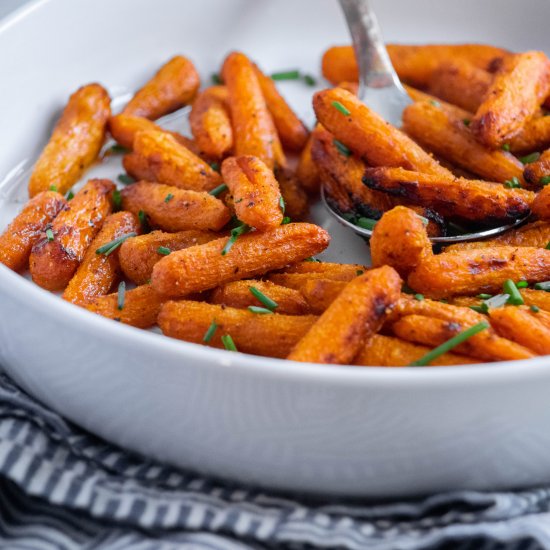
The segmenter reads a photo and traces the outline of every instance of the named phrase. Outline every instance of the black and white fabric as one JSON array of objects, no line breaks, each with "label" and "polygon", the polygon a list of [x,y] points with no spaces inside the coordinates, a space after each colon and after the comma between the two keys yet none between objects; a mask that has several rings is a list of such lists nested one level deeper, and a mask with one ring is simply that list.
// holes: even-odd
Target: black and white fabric
[{"label": "black and white fabric", "polygon": [[344,549],[403,550],[421,549],[438,550],[529,550],[550,549],[550,488],[504,493],[457,492],[397,503],[332,502],[274,494],[248,487],[237,486],[183,472],[123,451],[74,426],[23,392],[4,375],[0,375],[0,547],[17,550],[90,549],[230,550],[340,548]]}]

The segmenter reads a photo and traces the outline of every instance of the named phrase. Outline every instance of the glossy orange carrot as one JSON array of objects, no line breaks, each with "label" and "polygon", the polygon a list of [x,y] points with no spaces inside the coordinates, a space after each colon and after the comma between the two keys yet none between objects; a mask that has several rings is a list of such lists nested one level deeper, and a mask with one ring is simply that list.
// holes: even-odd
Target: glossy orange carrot
[{"label": "glossy orange carrot", "polygon": [[325,278],[310,278],[301,282],[299,290],[308,304],[311,313],[320,314],[324,312],[342,291],[347,284],[345,281],[341,281]]},{"label": "glossy orange carrot", "polygon": [[511,138],[508,143],[511,151],[516,154],[521,154],[544,150],[550,147],[550,116],[535,116],[525,122],[524,126]]},{"label": "glossy orange carrot", "polygon": [[181,56],[175,56],[162,66],[154,76],[140,89],[136,93],[123,110],[123,114],[143,117],[153,120],[178,109],[192,101],[200,85],[200,78],[193,64],[188,58]]},{"label": "glossy orange carrot", "polygon": [[535,216],[543,220],[550,221],[550,186],[546,185],[542,190],[537,193],[533,201],[531,206],[532,212]]},{"label": "glossy orange carrot", "polygon": [[[366,160],[371,166],[389,166],[400,167],[432,174],[448,175],[451,173],[436,162],[433,158],[401,131],[387,123],[351,93],[338,87],[318,92],[314,95],[313,104],[315,112],[320,123],[335,136],[334,137]],[[341,105],[347,114],[334,105]]]},{"label": "glossy orange carrot", "polygon": [[209,191],[221,184],[221,175],[210,167],[211,166],[180,143],[172,136],[164,132],[152,131],[138,132],[134,140],[133,153],[125,156],[123,164],[126,170],[134,179],[153,181],[194,191]]},{"label": "glossy orange carrot", "polygon": [[296,175],[301,185],[308,194],[316,194],[319,190],[319,183],[320,183],[318,170],[312,157],[312,147],[314,132],[312,132],[309,137],[301,153],[296,171]]},{"label": "glossy orange carrot", "polygon": [[538,159],[533,162],[526,165],[524,172],[524,179],[528,182],[535,188],[539,188],[550,183],[550,149],[546,149]]},{"label": "glossy orange carrot", "polygon": [[28,202],[0,236],[0,262],[15,271],[21,271],[27,267],[32,247],[43,234],[56,216],[67,205],[65,200],[58,192],[46,191],[37,195]]},{"label": "glossy orange carrot", "polygon": [[64,195],[79,179],[86,168],[96,160],[105,138],[106,126],[110,113],[110,99],[106,90],[98,84],[89,84],[82,87],[72,94],[47,144],[35,165],[28,184],[29,196],[32,197],[41,192],[53,189]]},{"label": "glossy orange carrot", "polygon": [[198,146],[206,154],[219,160],[233,149],[233,132],[227,104],[228,100],[227,89],[223,86],[212,86],[200,93],[193,104],[189,119],[191,130]]},{"label": "glossy orange carrot", "polygon": [[78,269],[66,288],[63,295],[64,299],[73,303],[80,304],[88,301],[94,297],[107,294],[116,282],[120,273],[120,267],[118,255],[118,250],[108,253],[97,252],[104,250],[107,244],[139,231],[139,223],[136,217],[129,212],[118,212],[107,217],[101,229],[91,243]]},{"label": "glossy orange carrot", "polygon": [[164,257],[166,253],[205,243],[220,237],[220,234],[207,231],[189,230],[173,233],[168,233],[157,231],[127,239],[121,246],[118,254],[121,268],[125,276],[139,285],[147,283],[150,279],[154,265]]},{"label": "glossy orange carrot", "polygon": [[172,253],[154,266],[152,277],[152,284],[159,293],[174,297],[213,288],[227,282],[259,276],[269,271],[282,268],[289,263],[296,262],[322,251],[328,246],[330,238],[327,232],[314,224],[293,223],[280,226],[263,233],[251,233],[237,237],[223,238],[208,243]]},{"label": "glossy orange carrot", "polygon": [[230,157],[223,161],[221,169],[223,178],[233,197],[235,212],[238,219],[250,226],[262,231],[279,226],[284,218],[281,206],[281,194],[278,183],[272,171],[259,158],[252,156],[239,156],[237,157]]},{"label": "glossy orange carrot", "polygon": [[155,183],[141,181],[126,187],[121,192],[123,209],[138,215],[142,211],[154,226],[164,230],[174,232],[194,229],[218,231],[230,221],[230,213],[227,207],[219,200],[208,193],[181,189],[176,187]]},{"label": "glossy orange carrot", "polygon": [[311,328],[294,347],[288,356],[289,360],[320,363],[349,364],[367,340],[380,329],[389,311],[396,303],[400,294],[401,280],[398,274],[389,265],[370,271],[356,278],[349,283]]},{"label": "glossy orange carrot", "polygon": [[329,278],[335,278],[335,280],[344,280],[348,281],[355,276],[362,275],[368,268],[362,264],[349,264],[332,262],[310,261],[303,261],[284,268],[284,274],[322,274]]},{"label": "glossy orange carrot", "polygon": [[285,164],[281,145],[254,69],[253,65],[245,55],[239,52],[233,52],[226,58],[222,70],[223,78],[229,94],[229,104],[234,134],[234,154],[239,155],[252,155],[261,159],[268,167],[272,168],[277,164]]},{"label": "glossy orange carrot", "polygon": [[[285,315],[277,314],[261,315],[245,310],[217,305],[182,300],[177,302],[169,301],[162,306],[158,319],[158,324],[165,335],[187,341],[220,348],[224,347],[222,336],[230,335],[238,351],[258,355],[282,358],[286,356],[292,347],[317,319],[313,315]],[[209,340],[207,334],[212,326],[216,327]]]},{"label": "glossy orange carrot", "polygon": [[274,81],[260,70],[257,65],[254,65],[254,69],[268,108],[283,146],[293,151],[301,151],[306,144],[309,132],[303,123],[294,112],[280,93]]},{"label": "glossy orange carrot", "polygon": [[30,257],[30,271],[34,282],[49,290],[62,290],[70,281],[81,262],[90,244],[100,229],[105,219],[112,210],[111,195],[116,186],[108,179],[92,179],[77,193],[64,210],[59,213],[53,221],[50,232],[45,234],[34,244]]}]

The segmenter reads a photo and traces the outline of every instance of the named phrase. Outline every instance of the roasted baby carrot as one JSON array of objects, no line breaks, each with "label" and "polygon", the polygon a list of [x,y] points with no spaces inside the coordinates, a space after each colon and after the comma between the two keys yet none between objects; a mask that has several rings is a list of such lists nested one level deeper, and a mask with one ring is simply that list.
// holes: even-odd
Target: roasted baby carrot
[{"label": "roasted baby carrot", "polygon": [[524,179],[528,182],[535,188],[539,188],[550,183],[550,148],[542,153],[538,159],[533,162],[526,165],[524,172]]},{"label": "roasted baby carrot", "polygon": [[486,93],[486,97],[476,112],[471,123],[471,130],[481,142],[490,147],[496,148],[502,146],[506,140],[518,133],[527,119],[535,114],[550,91],[550,63],[543,52],[531,51],[506,57],[501,67],[495,75],[493,80]]},{"label": "roasted baby carrot", "polygon": [[261,159],[268,167],[272,168],[277,164],[281,165],[285,163],[281,145],[252,63],[245,55],[239,52],[233,52],[226,58],[222,70],[223,78],[229,94],[229,105],[234,135],[234,155],[252,155]]},{"label": "roasted baby carrot", "polygon": [[268,168],[262,160],[253,156],[239,156],[237,157],[230,157],[223,161],[221,168],[223,178],[233,197],[235,212],[238,219],[244,223],[259,230],[264,231],[279,226],[283,220],[283,214],[280,188],[272,170]]},{"label": "roasted baby carrot", "polygon": [[299,291],[303,296],[307,303],[311,313],[320,314],[324,312],[336,298],[347,284],[345,281],[341,281],[325,278],[310,278],[304,279],[300,285]]},{"label": "roasted baby carrot", "polygon": [[550,116],[535,116],[527,121],[517,134],[510,139],[508,143],[510,150],[516,154],[521,154],[544,150],[550,147]]},{"label": "roasted baby carrot", "polygon": [[[521,288],[519,292],[526,306],[534,306],[534,311],[541,310],[550,313],[550,293],[542,290],[537,290],[526,288]],[[452,304],[465,307],[480,306],[484,303],[484,299],[477,296],[458,296],[451,299]]]},{"label": "roasted baby carrot", "polygon": [[275,171],[275,174],[284,203],[284,211],[285,217],[289,218],[293,221],[301,221],[306,218],[309,210],[309,204],[308,197],[297,178],[297,176],[288,169],[280,168]]},{"label": "roasted baby carrot", "polygon": [[172,136],[164,132],[152,131],[138,132],[134,139],[133,152],[124,157],[123,164],[127,172],[136,180],[142,180],[155,181],[180,188],[195,191],[209,191],[221,184],[221,175],[210,167],[211,166],[180,143]]},{"label": "roasted baby carrot", "polygon": [[503,182],[517,178],[520,184],[523,182],[523,165],[512,154],[500,149],[491,149],[479,143],[464,122],[470,115],[466,114],[465,118],[461,118],[454,112],[433,103],[421,101],[407,106],[403,114],[403,127],[406,132],[429,150],[451,162],[484,178],[491,181]]},{"label": "roasted baby carrot", "polygon": [[215,197],[207,193],[182,189],[172,186],[142,181],[125,187],[122,191],[122,208],[139,216],[142,211],[153,226],[171,232],[189,230],[193,229],[218,231],[230,221],[230,213],[227,207]]},{"label": "roasted baby carrot", "polygon": [[28,202],[0,236],[0,262],[15,271],[21,271],[27,267],[32,247],[43,234],[56,216],[67,205],[65,200],[58,192],[46,191],[35,196]]},{"label": "roasted baby carrot", "polygon": [[401,280],[398,274],[389,265],[370,271],[356,278],[349,283],[311,328],[294,347],[288,356],[289,360],[320,363],[349,364],[355,357],[366,340],[380,329],[389,311],[396,303],[400,294]]},{"label": "roasted baby carrot", "polygon": [[255,314],[250,311],[217,305],[182,300],[177,302],[169,301],[162,306],[158,319],[158,324],[165,335],[187,341],[221,348],[225,347],[221,337],[230,336],[238,351],[257,355],[282,358],[286,356],[298,340],[306,333],[316,320],[316,316],[308,315]]},{"label": "roasted baby carrot", "polygon": [[502,223],[511,222],[528,214],[535,195],[531,192],[520,189],[508,189],[497,183],[447,176],[424,174],[399,168],[372,168],[365,171],[363,182],[373,190],[380,191],[435,210],[445,217],[462,219],[487,223]]},{"label": "roasted baby carrot", "polygon": [[307,141],[309,132],[303,123],[294,112],[280,93],[274,81],[260,70],[257,65],[254,65],[254,69],[268,108],[273,120],[274,124],[283,146],[288,149],[294,151],[301,151],[304,147]]},{"label": "roasted baby carrot", "polygon": [[489,310],[491,324],[496,331],[502,336],[520,344],[540,355],[545,355],[550,354],[550,329],[534,315],[530,313],[528,308],[509,306]]},{"label": "roasted baby carrot", "polygon": [[300,155],[299,161],[296,170],[296,176],[304,190],[308,193],[314,195],[319,191],[319,175],[317,167],[312,157],[312,146],[315,130],[310,135]]},{"label": "roasted baby carrot", "polygon": [[106,126],[110,113],[110,99],[106,90],[98,84],[89,84],[80,88],[72,94],[47,144],[35,165],[28,184],[29,196],[32,197],[41,192],[54,188],[63,195],[79,180],[85,170],[97,157],[105,138]]},{"label": "roasted baby carrot", "polygon": [[388,265],[394,268],[401,276],[405,277],[427,256],[432,255],[432,247],[425,228],[423,220],[414,211],[402,206],[398,206],[384,214],[380,220],[375,225],[370,242],[372,263],[373,267],[379,267],[383,265]]},{"label": "roasted baby carrot", "polygon": [[327,272],[323,273],[274,273],[269,276],[269,280],[282,286],[295,289],[301,291],[308,282],[314,280],[331,280],[335,281],[348,282],[352,280],[356,277],[363,274],[361,268],[350,272],[342,270],[342,271]]},{"label": "roasted baby carrot", "polygon": [[174,251],[205,243],[220,237],[220,234],[206,231],[189,230],[172,233],[157,231],[127,239],[122,243],[118,256],[123,274],[138,285],[147,283],[150,279],[154,265],[166,255]]},{"label": "roasted baby carrot", "polygon": [[368,269],[365,265],[359,264],[350,264],[330,262],[312,261],[304,261],[288,266],[283,270],[285,274],[320,274],[324,275],[328,278],[335,278],[338,280],[344,280],[348,281],[356,276],[361,275]]},{"label": "roasted baby carrot", "polygon": [[143,117],[153,120],[178,109],[192,101],[200,85],[200,78],[192,62],[184,56],[175,56],[162,66],[154,76],[140,89],[136,93],[123,110],[123,114]]},{"label": "roasted baby carrot", "polygon": [[112,210],[111,195],[116,186],[108,179],[94,179],[87,182],[61,212],[54,219],[50,229],[34,244],[30,257],[30,270],[33,280],[40,286],[49,290],[61,290],[65,288],[75,273],[95,235],[99,232],[104,221]]},{"label": "roasted baby carrot", "polygon": [[537,193],[532,203],[531,207],[533,215],[543,220],[550,221],[550,186],[546,185],[542,190]]},{"label": "roasted baby carrot", "polygon": [[456,251],[427,257],[412,271],[408,278],[408,284],[415,291],[435,299],[458,295],[499,292],[504,282],[509,279],[516,281],[523,280],[530,282],[544,281],[550,279],[550,250],[526,247],[497,246],[499,247]]},{"label": "roasted baby carrot", "polygon": [[129,150],[133,149],[133,143],[136,136],[139,132],[152,131],[169,133],[179,143],[184,146],[196,155],[201,155],[200,149],[194,141],[176,132],[166,130],[146,118],[122,114],[110,117],[108,124],[109,131],[114,139],[121,145]]},{"label": "roasted baby carrot", "polygon": [[227,104],[228,98],[227,89],[223,86],[212,86],[199,94],[193,104],[189,119],[192,134],[198,146],[206,155],[218,159],[223,157],[230,152],[233,146],[233,132]]},{"label": "roasted baby carrot", "polygon": [[120,267],[118,255],[118,250],[110,251],[107,245],[130,235],[135,234],[139,231],[139,223],[136,217],[129,212],[118,212],[107,217],[101,229],[91,243],[79,267],[63,293],[63,299],[76,304],[82,304],[97,296],[104,295],[109,292],[120,274]]},{"label": "roasted baby carrot", "polygon": [[438,164],[433,158],[401,131],[387,123],[351,93],[338,87],[317,92],[313,98],[313,106],[319,122],[345,147],[339,147],[343,155],[349,155],[349,149],[362,157],[372,166],[395,166],[434,174],[449,175],[449,171]]},{"label": "roasted baby carrot", "polygon": [[162,294],[174,297],[209,289],[231,281],[255,277],[275,269],[279,269],[290,263],[297,262],[320,252],[328,246],[330,238],[326,231],[312,224],[300,223],[292,223],[276,227],[263,233],[254,232],[237,237],[238,233],[234,233],[230,238],[222,238],[208,243],[172,253],[154,266],[152,277],[152,285]]},{"label": "roasted baby carrot", "polygon": [[[375,334],[366,343],[354,360],[354,364],[360,366],[375,366],[394,367],[407,366],[424,356],[430,351],[429,347],[411,343],[394,337]],[[444,353],[430,363],[430,366],[446,366],[470,364],[477,362],[469,357],[459,355],[454,353]]]},{"label": "roasted baby carrot", "polygon": [[81,305],[90,311],[116,321],[140,328],[149,328],[155,324],[162,304],[164,300],[158,295],[150,285],[144,285],[122,292],[115,292],[107,295],[95,297],[88,302]]},{"label": "roasted baby carrot", "polygon": [[263,295],[273,301],[278,305],[273,310],[280,314],[293,315],[301,315],[310,313],[308,305],[304,298],[300,292],[268,281],[250,279],[248,280],[236,281],[224,284],[214,289],[208,301],[212,303],[240,309],[246,309],[250,307],[257,307],[265,308],[265,303],[261,301],[252,293],[251,288],[258,290]]}]

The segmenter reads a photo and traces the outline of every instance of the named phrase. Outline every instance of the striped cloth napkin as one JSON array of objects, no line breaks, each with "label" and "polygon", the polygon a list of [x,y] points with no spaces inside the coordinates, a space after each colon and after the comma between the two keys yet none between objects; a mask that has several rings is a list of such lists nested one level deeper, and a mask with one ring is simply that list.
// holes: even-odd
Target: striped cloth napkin
[{"label": "striped cloth napkin", "polygon": [[237,486],[174,469],[121,450],[71,424],[20,390],[9,378],[0,374],[0,547],[16,550],[92,549],[218,550],[342,548],[348,550],[370,549],[379,550],[445,549],[478,550],[527,550],[550,549],[550,488],[508,493],[456,492],[396,503],[379,504],[357,501],[349,502],[270,494],[254,488]]}]

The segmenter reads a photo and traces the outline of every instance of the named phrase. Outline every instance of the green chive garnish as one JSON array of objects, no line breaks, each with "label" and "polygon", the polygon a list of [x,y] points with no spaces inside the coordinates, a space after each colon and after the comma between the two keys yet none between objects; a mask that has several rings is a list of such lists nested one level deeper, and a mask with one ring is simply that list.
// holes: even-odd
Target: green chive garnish
[{"label": "green chive garnish", "polygon": [[238,351],[232,337],[228,334],[221,336],[221,340],[226,350],[231,351]]},{"label": "green chive garnish", "polygon": [[218,326],[215,320],[214,319],[206,332],[203,337],[203,342],[207,343],[210,342],[216,331],[218,327]]},{"label": "green chive garnish", "polygon": [[321,263],[321,260],[319,260],[313,257],[309,257],[307,258],[306,258],[302,261],[311,262],[316,262]]},{"label": "green chive garnish", "polygon": [[271,78],[276,81],[287,80],[296,80],[300,78],[300,71],[298,70],[288,70],[290,71],[285,71],[273,73],[271,74]]},{"label": "green chive garnish", "polygon": [[513,305],[523,305],[524,301],[515,283],[510,278],[504,282],[503,287],[504,292],[510,295],[508,302]]},{"label": "green chive garnish", "polygon": [[279,206],[283,214],[285,213],[286,205],[283,197],[281,196],[279,200]]},{"label": "green chive garnish", "polygon": [[[518,289],[523,288],[527,288],[529,284],[527,281],[523,280],[516,282],[516,286]],[[547,247],[545,248],[548,248],[548,244]]]},{"label": "green chive garnish", "polygon": [[51,228],[48,228],[45,233],[47,238],[50,242],[54,240],[54,234]]},{"label": "green chive garnish", "polygon": [[133,237],[137,235],[134,231],[127,234],[117,238],[96,249],[96,254],[100,254],[108,256],[122,244],[127,238]]},{"label": "green chive garnish", "polygon": [[469,306],[469,308],[475,312],[482,313],[487,313],[487,312],[483,306],[475,305]]},{"label": "green chive garnish", "polygon": [[471,120],[466,118],[464,119],[463,120],[463,124],[468,127],[470,125],[471,121]]},{"label": "green chive garnish", "polygon": [[243,224],[231,230],[229,239],[224,247],[221,252],[222,255],[226,255],[230,250],[236,241],[238,237],[250,231],[252,229],[248,225]]},{"label": "green chive garnish", "polygon": [[58,190],[56,185],[52,184],[51,186],[50,184],[49,190],[54,192],[58,192],[56,191]]},{"label": "green chive garnish", "polygon": [[492,295],[490,294],[482,293],[476,296],[479,297],[477,298],[484,300],[486,300],[492,298]]},{"label": "green chive garnish", "polygon": [[271,310],[266,308],[255,306],[248,306],[248,310],[256,314],[272,314],[275,313]]},{"label": "green chive garnish", "polygon": [[170,193],[168,193],[164,200],[165,203],[167,203],[174,198],[174,195]]},{"label": "green chive garnish", "polygon": [[528,155],[519,158],[519,159],[524,165],[527,164],[534,162],[540,158],[540,154],[539,152],[535,152]]},{"label": "green chive garnish", "polygon": [[510,180],[506,180],[504,183],[504,187],[509,188],[521,188],[521,186],[520,182],[518,178],[514,176]]},{"label": "green chive garnish", "polygon": [[228,190],[228,186],[224,183],[220,185],[209,191],[209,194],[215,197],[217,197],[222,193]]},{"label": "green chive garnish", "polygon": [[356,275],[359,276],[363,274],[364,274],[364,270],[359,269],[357,270],[356,271]]},{"label": "green chive garnish", "polygon": [[71,190],[70,189],[66,196],[66,200],[69,201],[73,199],[74,197],[74,192]]},{"label": "green chive garnish", "polygon": [[421,220],[423,224],[423,225],[427,226],[429,224],[429,220],[425,217],[417,214],[417,215]]},{"label": "green chive garnish", "polygon": [[550,281],[547,281],[543,282],[535,283],[534,288],[538,290],[542,290],[548,292],[550,292]]},{"label": "green chive garnish", "polygon": [[372,231],[378,221],[373,219],[364,217],[358,217],[355,224],[358,226]]},{"label": "green chive garnish", "polygon": [[334,145],[337,149],[339,153],[347,157],[351,156],[351,150],[345,145],[340,141],[334,138],[333,143]]},{"label": "green chive garnish", "polygon": [[430,104],[436,107],[441,107],[441,103],[439,101],[433,100],[429,100]]},{"label": "green chive garnish", "polygon": [[146,213],[142,210],[141,209],[138,213],[138,218],[140,222],[142,228],[144,232],[148,232],[149,230],[149,225]]},{"label": "green chive garnish", "polygon": [[489,322],[483,321],[465,330],[448,340],[409,365],[410,366],[425,366],[429,364],[440,356],[448,352],[460,344],[477,334],[489,328]]},{"label": "green chive garnish", "polygon": [[330,104],[340,112],[346,116],[348,116],[352,113],[340,102],[338,101],[334,101]]},{"label": "green chive garnish", "polygon": [[506,293],[503,293],[489,298],[483,301],[481,305],[475,310],[481,313],[488,313],[490,309],[494,309],[502,307],[509,301],[510,295]]},{"label": "green chive garnish", "polygon": [[157,249],[157,253],[165,256],[169,255],[171,252],[171,251],[168,247],[160,246]]},{"label": "green chive garnish", "polygon": [[122,310],[124,306],[125,298],[126,285],[124,281],[121,281],[118,287],[117,296],[117,304],[118,310]]},{"label": "green chive garnish", "polygon": [[423,301],[424,299],[424,295],[419,293],[418,293],[414,295],[414,298],[418,301]]},{"label": "green chive garnish", "polygon": [[304,76],[303,74],[303,79],[306,85],[311,86],[315,86],[317,83],[316,79],[311,75],[307,74],[305,74]]},{"label": "green chive garnish", "polygon": [[542,176],[539,181],[542,186],[550,184],[550,175],[546,175],[548,176]]},{"label": "green chive garnish", "polygon": [[291,223],[291,218],[287,216],[285,216],[280,224],[283,225]]},{"label": "green chive garnish", "polygon": [[117,143],[110,147],[108,150],[113,153],[118,153],[125,154],[130,152],[130,150],[123,146]]},{"label": "green chive garnish", "polygon": [[125,184],[131,184],[135,182],[135,180],[130,176],[126,174],[120,174],[117,176],[117,180],[122,183]]},{"label": "green chive garnish", "polygon": [[214,171],[219,172],[220,170],[220,166],[218,162],[213,162],[209,163],[210,166]]},{"label": "green chive garnish", "polygon": [[212,73],[211,75],[211,79],[212,83],[216,85],[220,85],[223,83],[221,77],[218,73]]},{"label": "green chive garnish", "polygon": [[113,204],[115,210],[120,210],[122,203],[122,199],[120,191],[117,189],[115,189],[112,194]]},{"label": "green chive garnish", "polygon": [[534,313],[538,313],[540,310],[541,309],[537,306],[533,304],[534,305],[530,305],[530,310],[534,312]]},{"label": "green chive garnish", "polygon": [[274,310],[278,307],[278,303],[273,300],[264,294],[254,286],[249,286],[249,290],[253,295],[255,297],[265,306],[270,310]]},{"label": "green chive garnish", "polygon": [[511,151],[510,150],[510,145],[507,143],[506,143],[502,145],[501,149],[507,152]]}]

